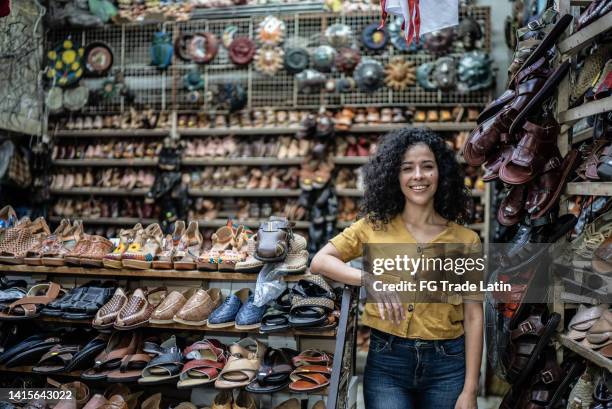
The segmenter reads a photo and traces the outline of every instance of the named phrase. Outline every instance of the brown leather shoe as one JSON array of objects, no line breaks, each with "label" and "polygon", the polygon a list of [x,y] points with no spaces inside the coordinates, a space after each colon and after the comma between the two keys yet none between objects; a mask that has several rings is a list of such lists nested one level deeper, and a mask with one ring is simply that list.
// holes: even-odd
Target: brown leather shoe
[{"label": "brown leather shoe", "polygon": [[101,236],[89,236],[89,244],[82,253],[80,257],[80,265],[84,266],[103,267],[103,258],[112,250],[114,246],[112,242],[106,238]]},{"label": "brown leather shoe", "polygon": [[169,294],[155,310],[149,319],[150,324],[163,324],[172,323],[174,316],[195,292],[196,288],[191,288],[185,292],[173,291]]},{"label": "brown leather shoe", "polygon": [[139,288],[134,291],[129,299],[118,315],[114,323],[114,328],[120,330],[128,330],[140,327],[146,325],[152,313],[163,300],[166,294],[166,289],[163,287],[159,287],[146,292]]},{"label": "brown leather shoe", "polygon": [[120,311],[124,307],[128,300],[127,296],[122,288],[117,288],[113,296],[97,313],[92,323],[92,327],[100,330],[107,329],[112,327]]},{"label": "brown leather shoe", "polygon": [[206,290],[202,289],[198,289],[194,295],[187,301],[173,317],[173,321],[182,324],[194,326],[201,326],[207,324],[207,319],[211,312],[221,304],[222,300],[222,294],[220,289],[216,288]]}]

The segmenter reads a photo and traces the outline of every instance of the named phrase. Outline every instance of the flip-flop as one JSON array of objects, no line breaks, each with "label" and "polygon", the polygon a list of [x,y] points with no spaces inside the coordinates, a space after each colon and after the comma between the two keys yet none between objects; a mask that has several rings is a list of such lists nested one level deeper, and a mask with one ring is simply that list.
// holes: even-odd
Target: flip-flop
[{"label": "flip-flop", "polygon": [[138,353],[125,356],[121,361],[119,369],[108,373],[106,380],[109,382],[136,382],[140,377],[141,379],[143,369],[148,365],[151,360],[151,355],[144,353],[141,349]]}]

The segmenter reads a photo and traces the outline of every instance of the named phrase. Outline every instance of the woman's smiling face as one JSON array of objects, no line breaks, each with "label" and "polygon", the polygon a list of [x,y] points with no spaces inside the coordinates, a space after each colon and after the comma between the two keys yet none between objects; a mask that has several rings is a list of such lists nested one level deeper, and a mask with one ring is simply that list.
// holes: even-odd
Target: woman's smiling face
[{"label": "woman's smiling face", "polygon": [[439,172],[435,156],[431,149],[424,143],[418,143],[408,148],[405,153],[400,167],[399,178],[401,189],[407,201],[417,205],[422,206],[432,202],[438,186]]}]

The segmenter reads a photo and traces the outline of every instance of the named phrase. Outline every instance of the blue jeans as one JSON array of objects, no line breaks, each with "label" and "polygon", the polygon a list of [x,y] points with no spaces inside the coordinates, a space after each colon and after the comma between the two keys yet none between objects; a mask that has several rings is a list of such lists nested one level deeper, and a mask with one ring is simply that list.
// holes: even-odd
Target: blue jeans
[{"label": "blue jeans", "polygon": [[465,370],[465,349],[463,336],[452,340],[429,341],[401,338],[372,329],[369,350],[364,377],[364,397],[366,409],[454,409],[456,401],[464,386]]}]

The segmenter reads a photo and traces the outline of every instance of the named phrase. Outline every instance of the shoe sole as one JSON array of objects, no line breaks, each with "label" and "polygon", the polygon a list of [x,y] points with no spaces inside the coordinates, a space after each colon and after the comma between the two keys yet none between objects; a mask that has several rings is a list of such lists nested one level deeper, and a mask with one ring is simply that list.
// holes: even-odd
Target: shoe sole
[{"label": "shoe sole", "polygon": [[173,322],[189,326],[203,326],[207,325],[207,318],[206,320],[198,321],[189,321],[183,320],[179,318],[173,318],[172,322]]},{"label": "shoe sole", "polygon": [[142,261],[138,260],[133,260],[125,259],[127,260],[122,260],[122,263],[123,267],[124,267],[143,270],[150,269],[151,263],[151,262]]},{"label": "shoe sole", "polygon": [[207,323],[207,328],[211,328],[214,329],[219,328],[223,328],[234,327],[235,325],[235,321],[231,321],[231,322],[224,323],[214,324]]}]

